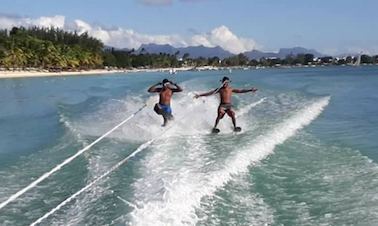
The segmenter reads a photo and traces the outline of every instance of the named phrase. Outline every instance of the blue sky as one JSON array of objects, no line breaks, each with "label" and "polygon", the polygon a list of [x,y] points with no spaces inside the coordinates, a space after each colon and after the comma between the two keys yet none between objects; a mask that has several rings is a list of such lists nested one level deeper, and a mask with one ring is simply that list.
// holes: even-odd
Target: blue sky
[{"label": "blue sky", "polygon": [[[378,1],[374,0],[327,0],[308,1],[300,0],[110,0],[104,1],[92,0],[2,0],[0,7],[0,27],[5,16],[14,19],[23,18],[26,22],[28,18],[35,19],[42,17],[64,16],[66,25],[76,20],[82,21],[89,25],[92,32],[100,38],[106,35],[104,41],[115,45],[136,46],[141,43],[155,40],[159,43],[166,42],[173,45],[182,45],[201,44],[226,46],[231,45],[239,46],[228,50],[236,52],[246,49],[276,50],[282,47],[302,46],[333,54],[348,52],[356,52],[363,51],[371,53],[378,53]],[[130,38],[130,31],[138,35],[128,40],[121,40]],[[124,29],[122,35],[115,32],[118,28]],[[225,40],[220,40],[223,36],[232,38]]]}]

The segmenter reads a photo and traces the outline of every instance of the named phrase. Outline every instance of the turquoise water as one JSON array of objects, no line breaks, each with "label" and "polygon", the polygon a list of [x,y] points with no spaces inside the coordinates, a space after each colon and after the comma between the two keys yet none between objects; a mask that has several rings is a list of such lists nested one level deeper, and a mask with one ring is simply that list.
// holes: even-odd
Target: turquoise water
[{"label": "turquoise water", "polygon": [[[259,87],[259,93],[235,95],[234,101],[239,123],[244,131],[236,136],[231,130],[231,122],[227,117],[221,123],[219,136],[208,133],[214,122],[218,100],[215,96],[194,101],[193,94],[215,88],[226,71],[200,72],[183,72],[173,76],[160,73],[146,73],[61,77],[9,79],[0,79],[0,203],[116,125],[146,103],[148,107],[104,140],[10,204],[0,210],[0,225],[29,225],[38,219],[132,153],[142,144],[152,139],[157,139],[116,170],[42,221],[43,225],[378,225],[378,91],[378,67],[361,67],[337,67],[249,70],[234,71],[230,76],[234,87]],[[158,98],[145,92],[147,87],[166,77],[177,80],[186,90],[175,96],[172,105],[176,120],[166,132],[161,126],[162,120],[152,112],[152,105]]]}]

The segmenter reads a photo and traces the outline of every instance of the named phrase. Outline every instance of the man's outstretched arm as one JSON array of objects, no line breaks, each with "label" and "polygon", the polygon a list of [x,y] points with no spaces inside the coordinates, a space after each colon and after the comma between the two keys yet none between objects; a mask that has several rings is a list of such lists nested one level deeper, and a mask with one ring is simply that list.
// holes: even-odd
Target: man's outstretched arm
[{"label": "man's outstretched arm", "polygon": [[217,89],[215,89],[213,90],[205,93],[199,94],[195,94],[195,96],[193,97],[197,98],[205,96],[209,96],[216,93],[217,91]]},{"label": "man's outstretched arm", "polygon": [[160,92],[161,90],[161,88],[158,88],[156,87],[162,84],[160,82],[152,86],[148,89],[148,92],[152,93],[156,92]]},{"label": "man's outstretched arm", "polygon": [[258,90],[256,88],[252,88],[250,89],[233,89],[232,92],[235,93],[244,93],[251,92],[255,92]]}]

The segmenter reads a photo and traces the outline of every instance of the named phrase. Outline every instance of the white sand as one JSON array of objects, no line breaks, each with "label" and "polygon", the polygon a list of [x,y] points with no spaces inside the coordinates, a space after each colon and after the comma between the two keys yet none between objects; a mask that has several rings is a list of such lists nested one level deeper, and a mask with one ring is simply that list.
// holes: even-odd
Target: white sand
[{"label": "white sand", "polygon": [[122,70],[88,70],[90,71],[70,72],[50,72],[30,71],[0,71],[0,78],[11,78],[32,77],[40,77],[55,76],[76,75],[87,75],[100,74],[119,73],[123,73],[126,71]]},{"label": "white sand", "polygon": [[102,74],[121,73],[142,72],[167,72],[167,73],[171,70],[173,70],[177,72],[182,71],[186,71],[192,69],[189,67],[183,67],[181,68],[169,68],[147,69],[143,69],[121,70],[106,70],[104,69],[92,70],[76,72],[60,72],[28,71],[0,71],[0,79],[3,78],[18,78],[39,77],[57,76],[78,75],[87,75]]}]

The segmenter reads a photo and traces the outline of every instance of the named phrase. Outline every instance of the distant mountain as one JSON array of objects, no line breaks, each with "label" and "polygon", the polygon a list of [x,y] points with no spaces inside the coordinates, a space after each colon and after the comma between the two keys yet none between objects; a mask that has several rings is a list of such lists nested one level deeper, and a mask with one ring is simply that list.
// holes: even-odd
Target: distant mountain
[{"label": "distant mountain", "polygon": [[254,59],[257,60],[262,58],[266,58],[277,57],[277,53],[269,52],[264,52],[257,50],[253,50],[248,52],[242,53],[250,59]]},{"label": "distant mountain", "polygon": [[151,44],[143,44],[135,51],[138,53],[142,53],[142,52],[154,54],[164,53],[173,54],[177,51],[176,48],[168,44],[164,44],[162,45],[150,43]]},{"label": "distant mountain", "polygon": [[[146,53],[157,54],[161,53],[174,54],[179,51],[179,57],[182,57],[187,52],[191,58],[205,57],[205,58],[214,57],[218,57],[222,59],[235,55],[230,52],[225,50],[219,46],[213,47],[206,47],[202,45],[198,46],[193,46],[176,48],[168,44],[157,44],[152,43],[148,44],[143,44],[134,52],[138,54],[143,52]],[[325,56],[313,49],[308,49],[301,47],[295,47],[293,48],[282,48],[277,52],[265,52],[257,50],[248,51],[243,53],[245,55],[250,59],[254,59],[258,60],[262,58],[270,58],[274,57],[283,59],[289,55],[308,54],[306,53],[312,54],[316,57]],[[106,45],[105,49],[111,49],[112,47]],[[128,51],[128,49],[123,49],[115,48],[118,50],[123,50]]]},{"label": "distant mountain", "polygon": [[316,57],[320,57],[324,55],[320,53],[313,49],[308,49],[301,47],[295,47],[293,48],[281,48],[278,53],[278,57],[282,59],[289,55],[295,55],[293,56],[300,54],[312,54]]},{"label": "distant mountain", "polygon": [[217,56],[221,59],[223,59],[232,56],[233,54],[225,50],[218,46],[216,47],[206,47],[201,45],[199,46],[195,46],[176,48],[172,46],[167,44],[162,45],[156,44],[151,44],[153,43],[149,44],[142,44],[138,49],[136,52],[139,53],[143,52],[157,54],[162,53],[175,54],[178,50],[179,52],[179,56],[181,57],[186,53],[188,53],[190,58],[206,57],[204,58],[213,57]]},{"label": "distant mountain", "polygon": [[244,53],[249,59],[260,59],[264,57],[265,58],[270,58],[275,57],[283,59],[287,57],[286,56],[290,55],[294,55],[295,56],[299,54],[312,54],[316,57],[320,57],[324,55],[312,49],[308,49],[301,47],[295,47],[293,48],[282,48],[277,52],[279,53],[269,52],[264,52],[256,50],[249,51]]},{"label": "distant mountain", "polygon": [[181,48],[178,48],[179,51],[181,56],[186,53],[187,53],[193,58],[203,57],[207,58],[212,57],[218,57],[221,59],[223,59],[232,56],[233,54],[229,52],[218,46],[214,47],[207,47],[200,45],[202,46],[197,46]]},{"label": "distant mountain", "polygon": [[131,49],[125,48],[118,48],[107,45],[105,45],[103,49],[106,51],[111,51],[113,49],[119,51],[131,51]]}]

